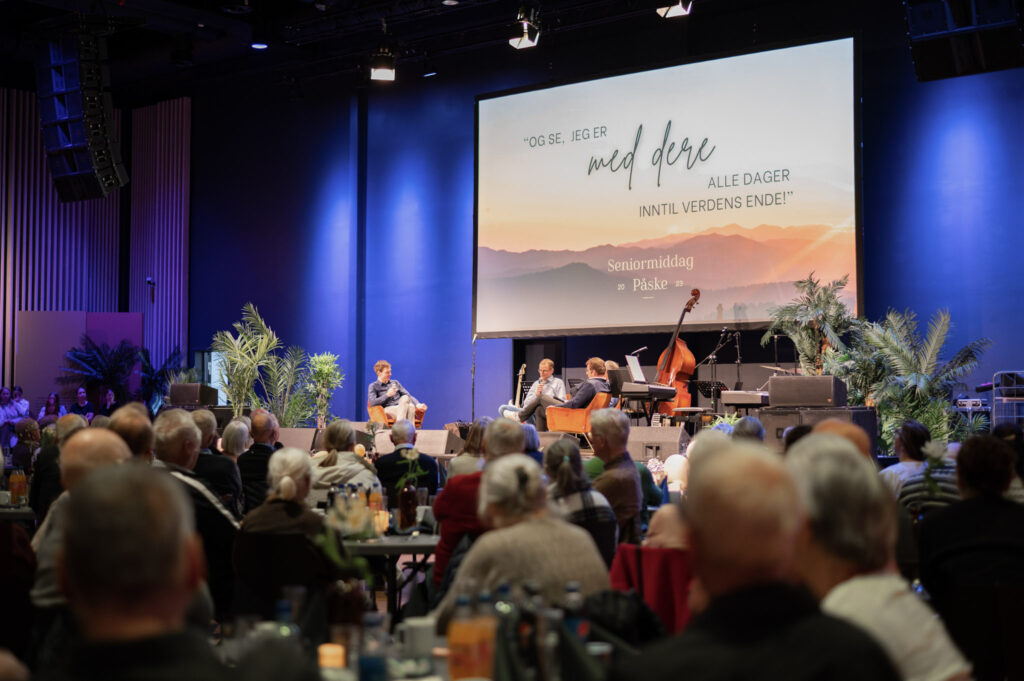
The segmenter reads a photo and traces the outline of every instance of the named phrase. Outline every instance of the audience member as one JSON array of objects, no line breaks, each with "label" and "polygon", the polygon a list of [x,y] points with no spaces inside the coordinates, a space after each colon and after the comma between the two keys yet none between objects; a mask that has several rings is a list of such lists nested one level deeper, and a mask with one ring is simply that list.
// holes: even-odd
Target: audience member
[{"label": "audience member", "polygon": [[94,416],[89,425],[90,427],[108,429],[110,421],[110,417],[102,414],[98,414]]},{"label": "audience member", "polygon": [[94,473],[77,488],[69,501],[63,549],[62,582],[82,630],[83,642],[68,658],[59,660],[62,669],[50,678],[85,679],[224,679],[227,673],[202,635],[185,629],[185,613],[203,576],[202,548],[194,533],[193,515],[187,499],[170,479],[144,466],[115,466]]},{"label": "audience member", "polygon": [[48,396],[47,400],[43,407],[39,411],[37,419],[42,427],[55,422],[67,413],[65,407],[60,404],[60,395],[56,392],[51,392]]},{"label": "audience member", "polygon": [[[441,525],[440,539],[435,550],[435,562],[433,582],[436,589],[442,585],[449,561],[465,536],[471,541],[487,530],[478,516],[478,497],[483,471],[479,470],[473,473],[458,476],[450,480],[434,502],[433,511],[435,518]],[[524,445],[524,434],[519,422],[503,417],[488,423],[483,438],[484,468],[499,458],[512,453],[521,453]]]},{"label": "audience member", "polygon": [[22,417],[16,404],[12,400],[11,391],[8,387],[4,386],[0,388],[0,449],[4,454],[11,447],[15,436],[15,426]]},{"label": "audience member", "polygon": [[238,457],[237,463],[244,489],[244,509],[247,513],[264,502],[267,495],[267,470],[269,459],[275,450],[274,446],[279,436],[279,429],[276,417],[264,408],[251,411],[251,435],[254,442],[249,449]]},{"label": "audience member", "polygon": [[870,436],[862,427],[852,422],[834,418],[829,418],[816,423],[811,430],[813,434],[828,434],[840,437],[848,441],[867,459],[873,459]]},{"label": "audience member", "polygon": [[243,533],[301,534],[312,540],[323,530],[323,517],[307,508],[304,502],[312,486],[313,471],[310,456],[298,448],[285,447],[273,453],[268,464],[268,496],[265,502],[244,517],[241,528]]},{"label": "audience member", "polygon": [[110,417],[120,406],[117,402],[114,390],[109,387],[104,393],[104,397],[103,404],[99,407],[98,415],[102,415]]},{"label": "audience member", "polygon": [[234,576],[231,551],[239,526],[233,514],[222,504],[216,494],[194,474],[193,470],[199,454],[201,434],[188,412],[180,409],[170,409],[160,413],[153,425],[155,437],[155,460],[153,465],[166,469],[182,486],[191,500],[198,530],[207,562],[207,578],[218,619],[222,619],[230,613],[234,589]]},{"label": "audience member", "polygon": [[[685,508],[688,525],[688,543],[694,571],[710,601],[706,610],[694,618],[682,634],[649,647],[643,653],[644,678],[650,681],[722,679],[759,681],[819,679],[898,679],[883,651],[862,630],[821,613],[812,595],[789,583],[797,537],[804,519],[796,488],[778,457],[755,446],[736,443],[692,468]],[[631,658],[611,675],[615,678],[636,678],[636,658]]]},{"label": "audience member", "polygon": [[388,497],[388,508],[396,508],[398,504],[398,493],[397,482],[409,471],[413,459],[417,460],[420,467],[426,473],[415,481],[415,487],[425,487],[431,497],[437,493],[439,478],[439,471],[437,463],[433,457],[418,452],[414,446],[417,434],[414,424],[409,420],[399,420],[394,423],[391,429],[390,437],[395,446],[395,451],[379,458],[376,462],[377,475]]},{"label": "audience member", "polygon": [[533,460],[523,454],[509,454],[487,464],[483,472],[479,492],[478,513],[487,525],[494,528],[475,541],[458,569],[454,583],[436,610],[438,632],[445,632],[457,594],[483,589],[493,590],[502,582],[517,584],[530,580],[536,583],[547,603],[558,603],[563,600],[567,581],[579,581],[584,596],[609,588],[607,568],[590,536],[582,529],[549,514],[546,505],[546,495],[540,468]]},{"label": "audience member", "polygon": [[888,654],[905,681],[970,680],[970,666],[952,642],[936,614],[910,589],[906,581],[891,571],[897,532],[896,517],[897,505],[887,485],[879,479],[874,465],[848,441],[833,435],[815,435],[796,444],[786,459],[786,467],[793,476],[807,511],[806,524],[797,544],[796,572],[819,600],[823,611],[848,621],[867,631]]},{"label": "audience member", "polygon": [[[29,597],[37,565],[36,556],[31,546],[28,534],[23,526],[11,520],[0,520],[0,582],[3,586],[3,615],[0,619],[0,659],[7,647],[17,658],[27,659],[28,649],[35,611]],[[0,681],[11,677],[4,675],[3,661],[0,661]],[[26,670],[24,678],[28,678]]]},{"label": "audience member", "polygon": [[963,500],[931,513],[921,521],[919,539],[921,581],[932,596],[936,608],[943,613],[953,592],[960,586],[988,586],[1000,583],[1021,584],[1024,580],[1024,507],[1003,498],[1013,473],[1015,454],[1008,444],[991,436],[973,436],[962,444],[956,463],[957,478]]},{"label": "audience member", "polygon": [[685,533],[685,522],[677,504],[665,504],[654,513],[651,519],[647,533],[642,546],[656,548],[667,548],[683,550],[687,548]]},{"label": "audience member", "polygon": [[29,492],[29,504],[38,520],[43,523],[51,504],[62,492],[60,462],[60,449],[70,436],[79,430],[87,427],[86,421],[80,415],[68,414],[58,420],[56,426],[56,442],[52,445],[43,446],[36,458],[35,470]]},{"label": "audience member", "polygon": [[898,458],[898,462],[884,469],[880,473],[881,478],[891,490],[895,498],[899,497],[905,482],[912,477],[921,473],[925,465],[924,447],[931,439],[930,433],[924,425],[914,419],[907,419],[893,434],[893,451]]},{"label": "audience member", "polygon": [[309,505],[314,507],[321,503],[326,504],[329,490],[336,487],[349,484],[362,485],[364,490],[369,491],[374,484],[381,485],[374,465],[353,451],[356,439],[356,431],[348,420],[336,419],[327,426],[323,442],[324,450],[314,455],[312,459],[313,478],[311,491],[308,498]]},{"label": "audience member", "polygon": [[594,489],[606,497],[615,513],[619,526],[619,541],[637,544],[640,540],[640,526],[643,503],[640,475],[627,449],[629,430],[628,418],[620,411],[612,409],[600,409],[591,414],[591,441],[595,457],[601,459],[605,469],[593,482]]},{"label": "audience member", "polygon": [[11,400],[15,407],[19,416],[24,419],[29,416],[30,405],[28,400],[24,398],[24,394],[22,386],[16,385],[11,388]]},{"label": "audience member", "polygon": [[212,448],[218,438],[216,416],[209,409],[199,409],[191,412],[191,416],[195,424],[200,430],[200,449],[193,472],[217,494],[220,500],[237,518],[241,518],[244,507],[244,495],[238,466],[233,459],[213,452]]},{"label": "audience member", "polygon": [[788,453],[794,444],[805,436],[811,433],[813,427],[809,424],[797,424],[786,428],[783,432],[783,454]]},{"label": "audience member", "polygon": [[[642,525],[646,525],[649,519],[648,507],[659,507],[663,501],[663,491],[655,480],[654,475],[645,463],[641,461],[633,461],[640,477],[642,497],[640,518]],[[595,481],[605,470],[604,462],[599,458],[595,456],[585,461],[583,465],[583,471],[591,482]]]},{"label": "audience member", "polygon": [[615,553],[618,540],[618,523],[609,501],[599,492],[595,491],[583,471],[579,445],[575,439],[563,438],[551,444],[544,454],[544,471],[551,482],[548,487],[549,498],[567,521],[586,530],[594,540],[605,562],[610,566]]},{"label": "audience member", "polygon": [[449,461],[447,469],[449,479],[457,475],[477,472],[483,464],[483,442],[484,430],[493,419],[487,415],[477,419],[469,428],[464,445],[459,455]]},{"label": "audience member", "polygon": [[1014,473],[1010,486],[1004,496],[1009,499],[1018,503],[1024,503],[1024,433],[1018,424],[1010,422],[1006,422],[996,425],[992,430],[992,435],[1010,445],[1016,454]]},{"label": "audience member", "polygon": [[536,428],[533,424],[526,423],[522,425],[524,433],[524,454],[535,460],[542,467],[544,460],[543,454],[540,450],[540,441],[538,432]]},{"label": "audience member", "polygon": [[[32,656],[37,665],[50,665],[62,657],[74,633],[74,625],[68,616],[65,598],[60,586],[58,571],[59,555],[69,521],[70,503],[80,483],[94,470],[131,459],[131,454],[126,445],[113,433],[104,429],[80,428],[66,438],[60,450],[60,467],[61,481],[65,490],[53,503],[48,514],[33,539],[38,565],[30,598],[37,611],[34,627]],[[97,536],[97,549],[103,544]]]},{"label": "audience member", "polygon": [[88,399],[85,387],[79,387],[77,390],[77,401],[68,409],[69,413],[80,415],[89,423],[97,412],[95,407]]},{"label": "audience member", "polygon": [[222,453],[226,456],[237,462],[238,457],[249,449],[254,443],[250,434],[249,426],[243,421],[237,419],[230,422],[226,425],[222,434],[220,445]]},{"label": "audience member", "polygon": [[32,475],[35,457],[40,447],[41,435],[38,422],[31,418],[26,417],[18,421],[15,430],[17,438],[17,444],[12,448],[11,461],[13,467],[22,469],[28,475]]},{"label": "audience member", "polygon": [[743,417],[734,425],[732,435],[733,439],[746,440],[750,440],[760,443],[764,441],[765,437],[765,430],[761,421],[753,416],[748,415]]},{"label": "audience member", "polygon": [[933,442],[922,447],[926,460],[921,467],[919,472],[904,478],[897,497],[900,504],[907,509],[911,516],[919,518],[929,513],[947,506],[960,500],[960,489],[957,481],[956,460],[950,457],[950,452],[941,443]]},{"label": "audience member", "polygon": [[155,438],[148,410],[140,403],[134,402],[118,408],[111,416],[109,428],[120,436],[128,446],[136,460],[146,464],[152,463]]}]

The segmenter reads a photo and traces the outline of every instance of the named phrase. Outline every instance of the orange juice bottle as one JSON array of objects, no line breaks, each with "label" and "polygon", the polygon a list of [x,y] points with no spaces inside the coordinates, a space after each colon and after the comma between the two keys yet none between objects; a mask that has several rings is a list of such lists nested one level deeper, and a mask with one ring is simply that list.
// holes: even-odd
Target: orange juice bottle
[{"label": "orange juice bottle", "polygon": [[479,638],[477,632],[478,627],[471,609],[469,596],[461,593],[456,600],[456,606],[447,630],[447,640],[449,652],[448,664],[449,672],[449,678],[453,680],[476,677],[478,669],[477,656]]},{"label": "orange juice bottle", "polygon": [[482,679],[494,679],[494,656],[496,632],[498,621],[492,602],[492,598],[489,592],[483,591],[478,595],[477,612],[474,617],[475,631],[477,639],[477,657],[476,662],[477,668],[476,677]]},{"label": "orange juice bottle", "polygon": [[374,511],[380,511],[384,510],[382,489],[380,483],[374,482],[369,492],[368,501],[370,509]]},{"label": "orange juice bottle", "polygon": [[15,468],[9,477],[9,488],[11,500],[10,503],[14,506],[22,506],[27,504],[27,479],[23,471],[19,468]]}]

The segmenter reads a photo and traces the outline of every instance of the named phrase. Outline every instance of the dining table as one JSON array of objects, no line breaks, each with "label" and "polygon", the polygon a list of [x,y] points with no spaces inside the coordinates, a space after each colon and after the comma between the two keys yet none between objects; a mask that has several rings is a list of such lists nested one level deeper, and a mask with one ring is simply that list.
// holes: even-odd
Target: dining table
[{"label": "dining table", "polygon": [[399,534],[359,540],[344,540],[344,546],[350,556],[377,557],[384,557],[386,566],[385,572],[387,605],[393,625],[400,621],[399,600],[401,574],[398,568],[398,562],[401,556],[406,555],[421,557],[420,564],[435,551],[439,538],[436,534],[414,532],[407,535]]}]

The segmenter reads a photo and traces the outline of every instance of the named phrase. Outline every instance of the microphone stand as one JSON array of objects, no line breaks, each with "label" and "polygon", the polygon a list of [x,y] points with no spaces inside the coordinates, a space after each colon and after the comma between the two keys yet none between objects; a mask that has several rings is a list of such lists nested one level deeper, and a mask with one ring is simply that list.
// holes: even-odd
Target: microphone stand
[{"label": "microphone stand", "polygon": [[[717,380],[716,371],[717,373],[717,352],[722,349],[729,340],[729,336],[723,331],[716,346],[710,354],[695,366],[695,369],[705,364],[709,365],[711,369],[711,380],[713,386]],[[720,397],[720,391],[712,387],[711,403],[712,411],[717,414],[717,401],[716,396]]]},{"label": "microphone stand", "polygon": [[736,347],[736,379],[735,390],[741,390],[743,385],[741,379],[740,372],[741,374],[741,359],[740,336],[740,331],[736,331],[734,335]]},{"label": "microphone stand", "polygon": [[471,421],[475,423],[475,384],[476,362],[476,348],[477,334],[474,334],[472,338],[472,356],[471,379]]}]

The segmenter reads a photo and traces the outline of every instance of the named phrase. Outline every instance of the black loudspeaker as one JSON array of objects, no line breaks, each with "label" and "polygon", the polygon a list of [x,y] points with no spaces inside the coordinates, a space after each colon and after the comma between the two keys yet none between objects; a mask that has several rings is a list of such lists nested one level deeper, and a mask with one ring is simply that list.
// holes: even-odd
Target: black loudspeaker
[{"label": "black loudspeaker", "polygon": [[211,406],[218,404],[218,393],[217,389],[198,383],[171,384],[168,403],[174,406]]},{"label": "black loudspeaker", "polygon": [[316,428],[280,428],[278,441],[283,445],[287,447],[294,447],[308,452],[312,450],[314,445],[314,441],[317,430]]},{"label": "black loudspeaker", "polygon": [[47,43],[37,62],[37,91],[45,152],[60,200],[66,202],[105,197],[114,190],[126,184],[128,176],[122,163],[119,146],[112,141],[113,107],[109,92],[109,77],[106,65],[106,46],[103,37],[82,32],[64,35]]},{"label": "black loudspeaker", "polygon": [[418,430],[415,444],[417,451],[433,456],[459,453],[465,442],[459,437],[448,430]]},{"label": "black loudspeaker", "polygon": [[1024,37],[1019,8],[1020,0],[904,0],[906,27],[916,74],[919,80],[925,81],[1018,67],[1024,65]]},{"label": "black loudspeaker", "polygon": [[627,447],[632,458],[636,461],[646,462],[649,458],[657,458],[663,461],[670,456],[680,452],[680,440],[689,441],[689,434],[681,427],[659,427],[642,426],[638,427],[631,427]]},{"label": "black loudspeaker", "polygon": [[768,383],[769,403],[770,407],[844,407],[847,403],[847,387],[843,381],[833,376],[779,376],[771,376]]},{"label": "black loudspeaker", "polygon": [[826,419],[832,418],[854,423],[866,431],[871,441],[871,451],[877,455],[878,426],[876,413],[873,409],[866,407],[826,408],[783,408],[769,407],[758,411],[757,416],[765,428],[765,443],[782,451],[784,443],[783,439],[785,431],[788,427],[798,425],[813,425]]}]

